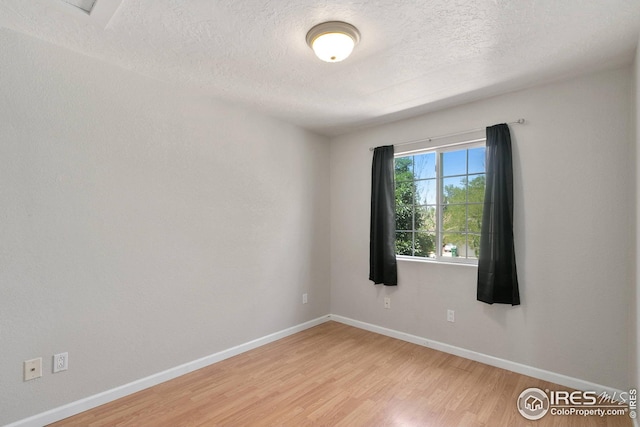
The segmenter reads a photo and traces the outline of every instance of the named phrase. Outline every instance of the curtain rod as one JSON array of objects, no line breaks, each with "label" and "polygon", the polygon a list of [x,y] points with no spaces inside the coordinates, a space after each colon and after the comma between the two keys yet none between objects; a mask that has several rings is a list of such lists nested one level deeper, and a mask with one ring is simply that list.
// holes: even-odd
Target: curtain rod
[{"label": "curtain rod", "polygon": [[[475,129],[459,132],[453,133],[415,140],[409,141],[393,144],[393,146],[400,146],[417,143],[426,142],[430,142],[434,140],[439,139],[461,135],[481,131],[486,129],[484,128]],[[525,119],[522,118],[515,121],[509,122],[506,124],[521,124],[525,123]],[[370,147],[368,151],[373,151],[376,147]]]}]

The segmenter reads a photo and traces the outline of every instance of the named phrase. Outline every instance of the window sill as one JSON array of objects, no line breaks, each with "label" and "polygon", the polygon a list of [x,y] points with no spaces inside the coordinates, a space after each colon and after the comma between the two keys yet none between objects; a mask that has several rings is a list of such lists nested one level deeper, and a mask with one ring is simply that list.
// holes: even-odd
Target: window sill
[{"label": "window sill", "polygon": [[477,263],[453,262],[447,262],[447,261],[431,259],[397,255],[396,257],[397,261],[422,263],[427,264],[432,264],[453,266],[472,267],[476,268],[478,267]]}]

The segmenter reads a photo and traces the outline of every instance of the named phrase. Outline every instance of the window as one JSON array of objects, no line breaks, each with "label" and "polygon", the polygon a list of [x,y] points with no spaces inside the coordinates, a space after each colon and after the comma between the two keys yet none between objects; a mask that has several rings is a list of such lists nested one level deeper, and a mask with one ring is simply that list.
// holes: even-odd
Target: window
[{"label": "window", "polygon": [[422,151],[408,155],[397,155],[395,159],[396,245],[396,255],[423,258],[451,262],[477,263],[479,248],[485,185],[485,147],[484,142],[452,146]]}]

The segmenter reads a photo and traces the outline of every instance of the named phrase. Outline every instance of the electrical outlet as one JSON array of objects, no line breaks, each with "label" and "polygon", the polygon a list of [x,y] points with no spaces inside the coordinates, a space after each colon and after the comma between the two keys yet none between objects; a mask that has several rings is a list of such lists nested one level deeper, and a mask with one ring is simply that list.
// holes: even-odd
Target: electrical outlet
[{"label": "electrical outlet", "polygon": [[28,381],[42,376],[42,357],[31,359],[31,360],[24,361],[24,367],[23,365],[24,373],[24,381]]},{"label": "electrical outlet", "polygon": [[302,302],[303,304],[307,304],[308,302],[308,295],[307,293],[303,293],[302,296]]},{"label": "electrical outlet", "polygon": [[447,309],[447,321],[450,322],[455,322],[455,314],[454,310],[449,309],[448,311]]},{"label": "electrical outlet", "polygon": [[385,297],[384,300],[384,308],[386,309],[390,309],[391,305],[390,297]]},{"label": "electrical outlet", "polygon": [[56,354],[53,357],[53,373],[64,371],[68,369],[68,354],[69,353],[65,352],[64,353]]}]

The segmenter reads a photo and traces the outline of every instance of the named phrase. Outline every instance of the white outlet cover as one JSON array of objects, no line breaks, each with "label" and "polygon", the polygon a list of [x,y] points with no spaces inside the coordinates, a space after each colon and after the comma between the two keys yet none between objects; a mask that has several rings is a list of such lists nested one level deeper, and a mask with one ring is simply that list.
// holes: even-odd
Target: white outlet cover
[{"label": "white outlet cover", "polygon": [[24,362],[24,381],[28,381],[42,376],[42,357],[25,361]]},{"label": "white outlet cover", "polygon": [[69,353],[65,352],[64,353],[60,353],[53,356],[53,372],[55,373],[67,370],[68,368],[68,354]]}]

